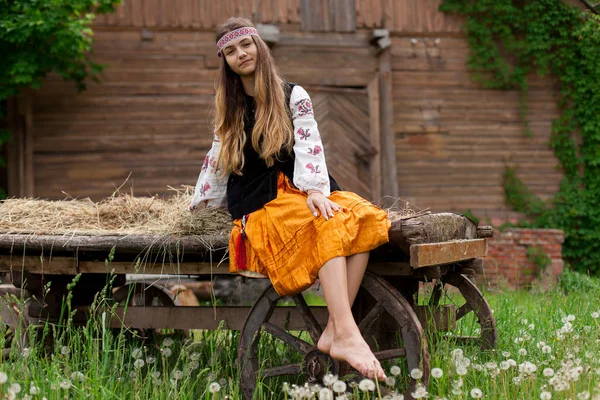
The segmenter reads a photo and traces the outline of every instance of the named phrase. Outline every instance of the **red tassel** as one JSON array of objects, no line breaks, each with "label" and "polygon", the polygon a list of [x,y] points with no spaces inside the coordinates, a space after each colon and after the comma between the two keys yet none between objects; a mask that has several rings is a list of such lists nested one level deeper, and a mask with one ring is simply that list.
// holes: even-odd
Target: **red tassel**
[{"label": "red tassel", "polygon": [[237,239],[236,244],[236,259],[238,266],[238,268],[243,270],[247,270],[246,257],[246,250],[244,240],[244,233],[240,233]]}]

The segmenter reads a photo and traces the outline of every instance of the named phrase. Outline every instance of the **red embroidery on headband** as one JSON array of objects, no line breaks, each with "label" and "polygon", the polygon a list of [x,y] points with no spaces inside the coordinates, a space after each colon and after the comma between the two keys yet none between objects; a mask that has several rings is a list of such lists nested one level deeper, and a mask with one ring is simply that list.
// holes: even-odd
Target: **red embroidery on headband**
[{"label": "red embroidery on headband", "polygon": [[243,27],[232,31],[223,36],[217,43],[218,50],[217,54],[220,58],[222,54],[221,51],[224,46],[232,40],[238,38],[242,36],[251,35],[259,36],[258,29],[251,27]]}]

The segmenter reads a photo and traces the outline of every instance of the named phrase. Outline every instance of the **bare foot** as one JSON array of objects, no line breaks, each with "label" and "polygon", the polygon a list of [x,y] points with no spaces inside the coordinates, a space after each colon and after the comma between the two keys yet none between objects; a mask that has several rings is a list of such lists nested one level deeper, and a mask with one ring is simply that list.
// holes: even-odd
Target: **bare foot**
[{"label": "bare foot", "polygon": [[326,327],[318,341],[317,347],[321,352],[325,354],[329,354],[334,335],[334,331],[331,323],[329,321]]},{"label": "bare foot", "polygon": [[375,357],[371,350],[358,331],[356,333],[344,335],[340,337],[335,336],[331,344],[329,353],[332,358],[348,362],[351,366],[365,376],[372,379],[376,377],[380,381],[384,381],[386,376],[379,362]]}]

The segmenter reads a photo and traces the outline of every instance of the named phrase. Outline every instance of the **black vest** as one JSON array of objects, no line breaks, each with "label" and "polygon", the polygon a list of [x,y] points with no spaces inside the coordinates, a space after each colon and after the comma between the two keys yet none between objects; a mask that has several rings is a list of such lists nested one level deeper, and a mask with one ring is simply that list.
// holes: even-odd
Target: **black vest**
[{"label": "black vest", "polygon": [[[294,163],[295,158],[293,153],[282,152],[272,167],[267,167],[265,161],[261,159],[252,145],[251,136],[255,122],[254,103],[254,98],[246,95],[246,106],[244,124],[244,129],[247,140],[244,149],[244,156],[245,160],[241,175],[232,173],[229,178],[227,186],[227,199],[228,209],[233,218],[237,219],[259,209],[267,203],[277,197],[277,178],[280,171],[284,173],[293,184]],[[286,97],[286,106],[289,106],[291,92],[296,84],[286,82],[284,90]],[[331,191],[341,190],[333,178],[329,175]]]}]

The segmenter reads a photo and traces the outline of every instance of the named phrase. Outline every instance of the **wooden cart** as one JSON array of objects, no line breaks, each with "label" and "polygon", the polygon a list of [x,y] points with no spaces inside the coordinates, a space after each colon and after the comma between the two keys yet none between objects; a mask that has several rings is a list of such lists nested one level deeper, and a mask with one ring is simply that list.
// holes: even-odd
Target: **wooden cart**
[{"label": "wooden cart", "polygon": [[[122,286],[113,293],[117,301],[123,300],[133,285],[134,302],[128,307],[119,306],[111,323],[113,327],[125,326],[141,329],[216,329],[222,327],[241,331],[238,353],[238,360],[242,378],[241,386],[247,399],[251,397],[258,379],[304,373],[308,381],[320,381],[328,368],[334,374],[346,374],[350,369],[319,352],[315,346],[328,317],[326,307],[308,306],[302,294],[291,297],[294,305],[277,306],[282,299],[270,286],[252,306],[177,307],[177,300],[157,285],[124,282],[124,273],[213,275],[229,274],[226,259],[227,236],[193,236],[161,238],[153,236],[52,236],[0,234],[0,270],[10,273],[14,284],[0,286],[0,296],[4,296],[2,319],[10,325],[56,319],[60,309],[60,302],[72,277],[81,273],[82,277],[75,289],[73,304],[79,311],[79,320],[83,322],[94,294],[106,284],[106,273],[117,273]],[[409,370],[417,368],[423,371],[422,382],[426,384],[429,378],[429,350],[425,333],[427,329],[452,333],[462,321],[468,320],[477,325],[468,336],[450,335],[456,341],[476,342],[486,350],[496,345],[496,326],[489,304],[469,278],[481,272],[487,249],[486,237],[493,235],[491,227],[479,227],[464,216],[448,213],[422,215],[395,221],[390,229],[390,243],[373,251],[353,311],[361,332],[380,360],[397,360]],[[258,342],[263,335],[271,335],[301,354],[302,362],[270,366],[259,371]],[[44,296],[44,304],[31,300],[25,308],[16,309],[6,295],[10,293],[41,299],[44,283],[52,281],[51,291]],[[107,264],[107,256],[114,247],[114,259]],[[415,380],[409,383],[408,393],[415,390]],[[306,331],[309,335],[299,336],[296,331]]]}]

